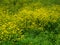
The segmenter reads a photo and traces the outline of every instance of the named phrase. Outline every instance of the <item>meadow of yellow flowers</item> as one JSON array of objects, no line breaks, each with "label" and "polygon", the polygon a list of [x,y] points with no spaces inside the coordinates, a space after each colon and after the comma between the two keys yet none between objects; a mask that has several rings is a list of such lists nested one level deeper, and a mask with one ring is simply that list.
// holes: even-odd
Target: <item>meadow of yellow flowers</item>
[{"label": "meadow of yellow flowers", "polygon": [[[0,45],[59,45],[60,43],[59,44],[60,40],[60,5],[58,4],[51,4],[53,3],[49,0],[46,2],[46,0],[44,4],[43,0],[39,1],[39,0],[36,1],[36,0],[31,1],[33,0],[22,0],[24,1],[20,0],[10,0],[12,1],[6,0],[4,0],[0,2],[1,3],[0,6]],[[59,4],[59,0],[58,0],[58,2]],[[54,0],[53,1],[54,3]]]}]

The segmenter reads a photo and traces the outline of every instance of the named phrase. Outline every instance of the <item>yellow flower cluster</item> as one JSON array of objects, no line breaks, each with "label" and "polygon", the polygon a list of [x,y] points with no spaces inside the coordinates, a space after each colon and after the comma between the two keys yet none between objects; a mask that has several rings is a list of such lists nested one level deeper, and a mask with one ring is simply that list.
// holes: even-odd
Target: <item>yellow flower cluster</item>
[{"label": "yellow flower cluster", "polygon": [[[21,36],[22,32],[20,31],[23,31],[19,28],[17,26],[14,22],[8,22],[0,26],[0,32],[1,36],[0,34],[0,39],[4,40],[9,39],[7,40],[11,40],[12,36],[12,35],[16,35]],[[10,36],[11,34],[11,38]]]},{"label": "yellow flower cluster", "polygon": [[23,21],[21,22],[24,22],[20,24],[24,25],[21,27],[23,27],[26,28],[24,27],[28,28],[32,28],[36,29],[34,28],[41,29],[41,27],[43,27],[48,24],[48,22],[54,23],[57,22],[58,19],[60,18],[59,13],[58,11],[55,11],[55,9],[60,9],[56,7],[58,6],[52,6],[51,9],[46,8],[42,7],[34,10],[24,9],[20,11],[17,15],[17,18],[21,18],[17,20],[20,20],[20,23],[22,19]]},{"label": "yellow flower cluster", "polygon": [[[18,38],[18,41],[20,38],[23,38],[24,36],[22,36],[22,30],[26,29],[26,30],[32,29],[32,30],[35,30],[36,29],[36,30],[44,30],[44,26],[48,24],[48,22],[54,23],[57,22],[57,21],[60,18],[60,13],[57,10],[59,10],[60,11],[60,10],[59,10],[60,8],[59,8],[60,6],[52,6],[51,9],[48,9],[43,7],[37,9],[37,8],[33,10],[30,10],[26,8],[26,9],[23,9],[18,12],[18,14],[14,14],[14,15],[8,15],[8,14],[4,14],[4,13],[0,15],[0,39],[4,39],[4,40],[8,38],[8,39],[11,39],[11,37],[13,37],[12,35],[17,35],[17,37],[20,37]],[[3,19],[3,18],[5,18]],[[3,16],[4,15],[4,16]],[[21,36],[22,36],[22,37]],[[9,38],[8,37],[9,37]]]}]

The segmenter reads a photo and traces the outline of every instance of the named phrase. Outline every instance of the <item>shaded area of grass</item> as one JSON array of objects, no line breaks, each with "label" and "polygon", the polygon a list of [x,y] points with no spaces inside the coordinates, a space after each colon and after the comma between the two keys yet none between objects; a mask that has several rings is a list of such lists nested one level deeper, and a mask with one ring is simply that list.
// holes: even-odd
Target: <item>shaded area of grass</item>
[{"label": "shaded area of grass", "polygon": [[[34,33],[30,33],[30,32],[31,31],[27,32],[26,31],[24,39],[16,41],[4,41],[0,44],[5,45],[9,45],[7,44],[12,45],[59,45],[60,44],[59,41],[60,43],[59,39],[60,37],[59,36],[60,34],[56,35],[55,33],[54,35],[54,32],[49,33],[48,31],[42,32],[40,32],[37,36],[36,33],[32,32]],[[59,38],[58,39],[58,37],[59,37]]]}]

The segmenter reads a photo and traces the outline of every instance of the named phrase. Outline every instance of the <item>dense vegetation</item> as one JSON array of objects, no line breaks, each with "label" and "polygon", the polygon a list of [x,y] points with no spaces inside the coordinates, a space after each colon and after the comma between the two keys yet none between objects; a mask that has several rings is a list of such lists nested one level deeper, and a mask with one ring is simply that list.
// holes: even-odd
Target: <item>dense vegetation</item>
[{"label": "dense vegetation", "polygon": [[58,0],[43,0],[45,1],[41,0],[0,0],[0,45],[60,45],[60,1]]}]

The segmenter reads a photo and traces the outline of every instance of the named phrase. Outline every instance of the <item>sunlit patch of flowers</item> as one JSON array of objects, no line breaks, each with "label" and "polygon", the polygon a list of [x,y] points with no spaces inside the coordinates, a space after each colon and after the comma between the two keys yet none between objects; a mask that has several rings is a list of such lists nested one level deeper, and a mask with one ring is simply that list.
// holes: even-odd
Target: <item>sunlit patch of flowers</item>
[{"label": "sunlit patch of flowers", "polygon": [[[54,5],[54,6],[51,7],[49,10],[48,8],[44,8],[44,7],[42,7],[37,9],[37,8],[33,10],[25,9],[22,10],[17,14],[17,19],[20,20],[19,22],[21,23],[20,25],[22,28],[27,28],[29,30],[29,28],[33,28],[34,29],[36,28],[36,29],[39,29],[42,30],[46,24],[47,25],[50,22],[50,23],[56,23],[58,19],[60,18],[59,13],[58,11],[55,11],[55,9],[57,10],[57,9],[59,9],[59,8],[57,8],[57,6]],[[18,16],[20,19],[18,19]],[[21,26],[22,24],[23,26]],[[21,21],[21,20],[23,20]],[[54,6],[55,6],[55,7]],[[22,22],[22,23],[21,23]]]},{"label": "sunlit patch of flowers", "polygon": [[8,40],[6,39],[11,40],[13,40],[15,38],[21,38],[22,31],[21,33],[22,29],[18,28],[16,24],[13,22],[8,22],[0,26],[0,40]]},{"label": "sunlit patch of flowers", "polygon": [[6,39],[11,40],[20,40],[20,38],[24,38],[24,35],[21,35],[24,33],[21,33],[25,30],[30,30],[28,29],[37,30],[42,30],[43,31],[45,26],[50,24],[48,23],[51,22],[49,23],[54,23],[58,22],[58,20],[60,17],[60,13],[57,11],[55,11],[60,9],[57,7],[60,7],[60,6],[56,6],[52,6],[50,9],[42,7],[41,8],[37,8],[33,10],[30,10],[26,8],[27,9],[24,9],[20,10],[17,14],[11,15],[6,14],[1,12],[0,17],[0,40],[8,40]]}]

